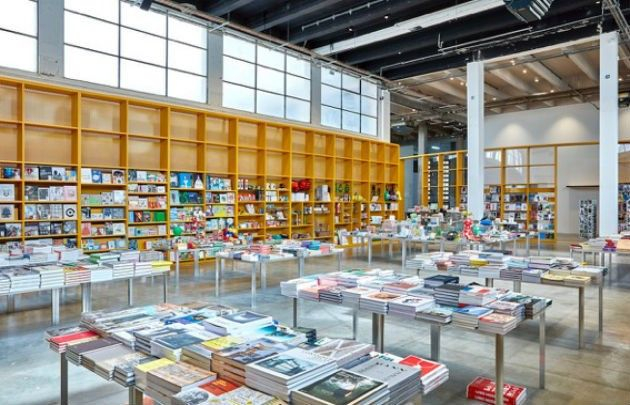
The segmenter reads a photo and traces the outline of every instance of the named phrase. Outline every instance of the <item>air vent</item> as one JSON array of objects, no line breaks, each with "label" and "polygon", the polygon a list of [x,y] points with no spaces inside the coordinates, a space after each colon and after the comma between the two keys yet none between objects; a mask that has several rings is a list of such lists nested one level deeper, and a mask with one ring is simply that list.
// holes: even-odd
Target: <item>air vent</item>
[{"label": "air vent", "polygon": [[520,20],[526,23],[528,23],[542,19],[549,9],[554,0],[505,0],[506,8]]}]

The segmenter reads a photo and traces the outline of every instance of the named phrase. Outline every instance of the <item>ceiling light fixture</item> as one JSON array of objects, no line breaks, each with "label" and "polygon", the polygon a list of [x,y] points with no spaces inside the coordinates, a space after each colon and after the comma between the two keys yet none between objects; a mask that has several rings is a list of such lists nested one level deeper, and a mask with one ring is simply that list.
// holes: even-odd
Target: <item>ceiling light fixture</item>
[{"label": "ceiling light fixture", "polygon": [[389,18],[389,15],[385,15],[384,18],[386,20],[390,19]]},{"label": "ceiling light fixture", "polygon": [[352,32],[353,30],[352,26],[351,28],[350,26],[348,29],[349,32]]},{"label": "ceiling light fixture", "polygon": [[523,69],[522,72],[523,74],[527,74],[527,69]]},{"label": "ceiling light fixture", "polygon": [[535,77],[534,80],[537,84],[539,82],[539,78],[537,77]]},{"label": "ceiling light fixture", "polygon": [[511,59],[510,62],[513,66],[516,64],[515,60],[513,59]]},{"label": "ceiling light fixture", "polygon": [[552,89],[551,88],[550,93],[554,93],[555,91],[556,90]]},{"label": "ceiling light fixture", "polygon": [[495,101],[498,99],[495,97],[493,97],[492,100]]}]

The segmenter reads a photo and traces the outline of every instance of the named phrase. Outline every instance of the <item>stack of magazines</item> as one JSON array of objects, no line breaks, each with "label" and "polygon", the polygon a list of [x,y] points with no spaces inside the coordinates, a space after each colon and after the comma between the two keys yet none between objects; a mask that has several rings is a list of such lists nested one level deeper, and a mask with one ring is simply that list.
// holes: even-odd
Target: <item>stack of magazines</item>
[{"label": "stack of magazines", "polygon": [[207,320],[202,322],[207,330],[222,336],[243,334],[248,331],[256,329],[259,327],[268,325],[273,323],[273,317],[249,311],[242,311],[236,313],[224,315],[219,317]]},{"label": "stack of magazines", "polygon": [[398,363],[392,363],[391,361],[383,359],[379,357],[376,357],[350,369],[358,374],[383,381],[388,385],[389,393],[389,401],[393,404],[403,404],[419,394],[420,390],[420,374],[416,368]]},{"label": "stack of magazines", "polygon": [[33,271],[40,273],[40,288],[45,289],[62,287],[64,284],[64,276],[63,267],[55,265],[47,265],[41,266],[33,267]]},{"label": "stack of magazines", "polygon": [[429,393],[447,381],[449,377],[449,373],[448,369],[444,364],[422,358],[415,356],[408,356],[400,361],[400,364],[415,367],[420,369],[420,384],[421,392],[424,396]]},{"label": "stack of magazines", "polygon": [[415,318],[416,314],[435,305],[435,302],[433,298],[428,296],[402,296],[389,302],[389,313],[412,317]]},{"label": "stack of magazines", "polygon": [[2,270],[2,274],[10,279],[10,293],[18,293],[36,290],[40,288],[40,275],[38,272],[25,268],[11,268]]},{"label": "stack of magazines", "polygon": [[[495,402],[496,385],[494,381],[487,378],[477,377],[467,386],[467,398],[489,404],[494,404]],[[526,402],[527,392],[525,387],[518,386],[505,383],[507,384],[503,384],[503,403],[506,405],[520,405]]]},{"label": "stack of magazines", "polygon": [[370,311],[376,313],[383,314],[387,314],[389,305],[388,304],[392,301],[400,297],[400,295],[391,293],[381,292],[374,292],[361,297],[359,305],[360,309]]},{"label": "stack of magazines", "polygon": [[[292,397],[292,403],[298,405],[315,405],[320,404],[324,405],[344,403],[349,404],[389,404],[389,391],[386,383],[377,379],[370,378],[348,370],[340,370],[328,376],[327,376],[293,392]],[[340,403],[339,396],[343,394],[343,398]]]},{"label": "stack of magazines", "polygon": [[152,266],[151,262],[143,262],[135,261],[134,264],[134,277],[139,277],[148,276],[152,274]]},{"label": "stack of magazines", "polygon": [[134,262],[107,262],[103,264],[103,265],[112,269],[113,279],[130,278],[134,276]]},{"label": "stack of magazines", "polygon": [[479,319],[483,317],[492,313],[492,310],[487,308],[475,306],[465,306],[467,307],[458,308],[454,309],[453,314],[453,324],[462,327],[470,329],[476,329],[479,325]]},{"label": "stack of magazines", "polygon": [[361,298],[371,293],[376,292],[376,290],[368,288],[362,287],[351,288],[347,289],[342,292],[343,304],[349,306],[358,307]]},{"label": "stack of magazines", "polygon": [[246,366],[246,382],[249,387],[279,398],[285,401],[289,401],[291,392],[313,383],[319,378],[335,371],[337,363],[333,359],[299,348],[295,348]]},{"label": "stack of magazines", "polygon": [[465,288],[465,285],[452,283],[448,283],[441,286],[435,288],[434,298],[437,304],[457,307],[459,303],[459,299],[460,291]]},{"label": "stack of magazines", "polygon": [[453,312],[453,308],[438,306],[440,305],[434,305],[434,306],[418,312],[416,315],[416,318],[428,321],[436,322],[442,324],[446,324],[451,322]]},{"label": "stack of magazines", "polygon": [[486,332],[497,334],[504,335],[515,328],[518,323],[518,319],[515,317],[510,315],[495,313],[491,313],[491,314],[484,316],[479,319],[479,330]]},{"label": "stack of magazines", "polygon": [[161,367],[147,371],[147,383],[145,393],[162,404],[170,404],[171,397],[181,392],[207,383],[216,379],[216,374],[210,371],[204,370],[185,363],[174,363]]},{"label": "stack of magazines", "polygon": [[325,338],[316,343],[316,347],[312,349],[312,351],[323,356],[328,357],[334,360],[339,368],[342,368],[348,364],[370,353],[374,350],[374,346],[371,344],[366,344],[352,340],[340,339],[329,339]]}]

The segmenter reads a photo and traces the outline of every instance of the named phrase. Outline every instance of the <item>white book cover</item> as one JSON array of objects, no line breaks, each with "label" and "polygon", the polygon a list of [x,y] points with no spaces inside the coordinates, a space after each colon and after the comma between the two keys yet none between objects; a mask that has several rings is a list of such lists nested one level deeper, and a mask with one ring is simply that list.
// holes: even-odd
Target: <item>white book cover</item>
[{"label": "white book cover", "polygon": [[92,170],[89,168],[81,168],[81,183],[85,184],[89,184],[92,183]]},{"label": "white book cover", "polygon": [[298,348],[295,348],[252,364],[246,366],[247,373],[253,372],[267,376],[273,380],[278,380],[287,383],[292,380],[298,379],[318,369],[335,363],[335,360],[317,353]]}]

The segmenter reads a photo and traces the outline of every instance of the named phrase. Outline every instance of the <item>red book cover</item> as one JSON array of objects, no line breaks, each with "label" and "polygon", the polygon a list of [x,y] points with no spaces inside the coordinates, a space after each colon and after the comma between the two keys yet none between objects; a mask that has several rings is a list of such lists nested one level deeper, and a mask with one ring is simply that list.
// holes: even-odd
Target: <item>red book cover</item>
[{"label": "red book cover", "polygon": [[232,391],[240,386],[224,379],[218,379],[211,382],[200,386],[199,388],[203,389],[211,393],[216,396],[219,396],[223,394]]},{"label": "red book cover", "polygon": [[[467,386],[467,398],[472,399],[481,400],[488,403],[494,403],[495,391],[495,382],[490,379],[481,377],[477,377]],[[505,405],[516,405],[518,398],[522,395],[526,395],[526,388],[510,384],[504,384],[503,393],[504,401]]]},{"label": "red book cover", "polygon": [[52,337],[49,341],[56,344],[62,344],[74,341],[76,340],[89,338],[98,336],[98,334],[92,331],[85,331],[61,336]]},{"label": "red book cover", "polygon": [[420,367],[421,371],[421,376],[425,376],[436,370],[442,364],[436,362],[424,359],[416,356],[410,355],[401,360],[400,363],[401,364],[414,367]]}]

